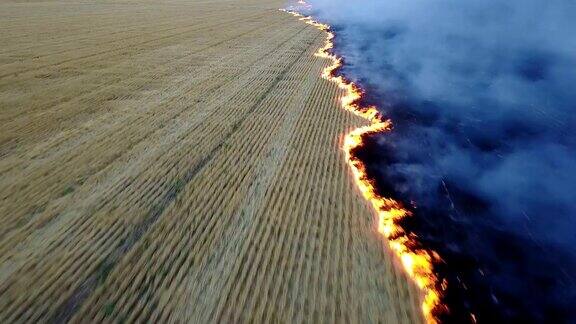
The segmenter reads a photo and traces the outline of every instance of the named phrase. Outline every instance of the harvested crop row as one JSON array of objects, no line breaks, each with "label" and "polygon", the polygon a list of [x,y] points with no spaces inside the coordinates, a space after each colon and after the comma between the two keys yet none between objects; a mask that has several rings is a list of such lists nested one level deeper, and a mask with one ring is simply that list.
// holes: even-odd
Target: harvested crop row
[{"label": "harvested crop row", "polygon": [[[420,320],[414,293],[375,232],[373,216],[355,190],[340,150],[340,136],[363,121],[337,108],[342,92],[318,76],[328,62],[312,56],[324,39],[323,33],[276,10],[283,3],[254,0],[195,2],[175,1],[160,5],[143,1],[124,3],[103,2],[98,4],[53,2],[34,3],[24,8],[11,1],[0,5],[0,29],[10,32],[24,26],[26,19],[39,19],[25,28],[24,42],[16,44],[14,35],[3,35],[9,44],[0,55],[0,119],[3,124],[0,140],[0,318],[8,322],[173,321],[365,321],[413,322]],[[33,42],[48,30],[63,35]],[[78,27],[76,35],[68,32],[64,25],[71,23]]]}]

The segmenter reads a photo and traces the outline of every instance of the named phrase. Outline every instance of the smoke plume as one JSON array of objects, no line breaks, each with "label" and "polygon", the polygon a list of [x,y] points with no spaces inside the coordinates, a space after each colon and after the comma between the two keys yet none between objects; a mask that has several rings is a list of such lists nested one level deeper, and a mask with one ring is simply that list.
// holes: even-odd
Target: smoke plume
[{"label": "smoke plume", "polygon": [[438,273],[450,283],[444,299],[451,311],[441,316],[444,321],[470,321],[472,312],[480,322],[509,321],[540,322],[547,321],[576,322],[576,2],[569,0],[410,0],[310,0],[314,16],[331,24],[336,32],[336,51],[346,60],[342,72],[362,85],[370,96],[366,99],[375,104],[395,123],[394,131],[367,139],[367,145],[356,153],[368,164],[370,173],[384,194],[401,200],[414,211],[414,216],[405,220],[403,226],[418,236],[423,246],[437,250],[446,263],[438,266]]}]

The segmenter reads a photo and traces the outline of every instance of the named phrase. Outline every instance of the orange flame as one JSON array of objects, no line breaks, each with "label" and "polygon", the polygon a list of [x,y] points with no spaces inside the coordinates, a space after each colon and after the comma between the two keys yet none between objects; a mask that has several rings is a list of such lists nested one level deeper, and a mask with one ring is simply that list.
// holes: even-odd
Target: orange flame
[{"label": "orange flame", "polygon": [[368,177],[365,164],[352,154],[353,150],[364,145],[363,136],[392,130],[391,120],[383,118],[375,106],[362,107],[360,101],[364,92],[354,83],[341,76],[336,76],[334,72],[342,66],[342,59],[332,53],[334,34],[330,29],[329,25],[318,22],[297,12],[281,9],[297,17],[302,21],[327,33],[325,45],[316,52],[315,56],[331,60],[332,64],[323,70],[322,77],[329,81],[334,82],[339,88],[345,90],[341,102],[342,108],[369,121],[370,125],[358,128],[345,135],[343,146],[346,161],[350,166],[355,181],[364,198],[370,202],[376,212],[378,221],[378,230],[387,240],[390,247],[398,257],[405,271],[422,292],[422,312],[427,323],[438,323],[432,312],[440,308],[440,292],[436,288],[437,279],[433,272],[433,263],[439,261],[440,257],[435,252],[421,250],[415,251],[409,247],[416,241],[414,235],[408,235],[399,224],[399,220],[412,215],[400,203],[392,199],[383,197],[378,194],[372,182]]}]

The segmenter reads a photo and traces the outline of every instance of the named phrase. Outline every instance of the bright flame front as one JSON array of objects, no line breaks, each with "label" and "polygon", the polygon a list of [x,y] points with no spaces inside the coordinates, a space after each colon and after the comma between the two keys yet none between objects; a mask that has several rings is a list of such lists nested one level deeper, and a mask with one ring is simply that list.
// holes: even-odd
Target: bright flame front
[{"label": "bright flame front", "polygon": [[433,262],[441,260],[433,251],[413,250],[408,246],[414,246],[415,238],[409,235],[398,225],[400,220],[410,216],[410,212],[404,208],[395,200],[383,197],[378,194],[372,182],[368,177],[365,164],[352,154],[354,150],[364,145],[363,137],[365,136],[391,130],[393,125],[390,120],[384,118],[374,106],[363,107],[360,103],[363,93],[359,87],[344,77],[335,75],[336,71],[342,66],[342,59],[332,53],[334,34],[330,29],[329,25],[317,22],[310,17],[306,17],[296,12],[283,10],[297,17],[301,20],[327,33],[325,45],[314,54],[319,57],[331,60],[332,64],[323,70],[322,77],[334,83],[345,92],[341,100],[342,108],[369,121],[370,125],[358,128],[345,135],[343,145],[346,161],[351,169],[356,183],[363,196],[371,203],[378,217],[378,230],[387,240],[390,247],[400,259],[402,265],[406,272],[423,293],[422,303],[421,307],[426,321],[430,323],[437,323],[432,311],[441,307],[440,300],[440,292],[436,289],[437,279],[433,272]]}]

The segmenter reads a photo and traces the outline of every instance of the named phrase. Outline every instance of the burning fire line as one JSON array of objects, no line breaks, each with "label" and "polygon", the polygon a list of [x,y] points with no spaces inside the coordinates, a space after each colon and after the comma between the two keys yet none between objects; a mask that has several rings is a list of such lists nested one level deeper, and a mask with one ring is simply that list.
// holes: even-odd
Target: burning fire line
[{"label": "burning fire line", "polygon": [[[440,291],[436,289],[437,279],[433,272],[433,263],[441,259],[436,252],[421,250],[415,251],[409,247],[414,245],[415,237],[405,232],[398,223],[402,219],[412,215],[400,203],[392,199],[380,196],[368,176],[365,164],[352,154],[353,150],[364,145],[363,137],[369,135],[392,130],[392,124],[390,120],[385,118],[380,114],[375,106],[361,106],[360,101],[364,93],[356,84],[340,75],[336,75],[336,71],[342,66],[342,59],[331,52],[334,45],[333,40],[335,36],[329,25],[318,22],[295,11],[280,9],[297,17],[302,21],[327,33],[326,44],[316,52],[315,56],[332,60],[332,64],[323,70],[322,77],[327,80],[336,83],[340,89],[344,90],[344,95],[341,101],[342,108],[358,116],[370,121],[370,125],[354,129],[345,136],[343,147],[345,158],[351,169],[356,183],[363,196],[371,203],[378,217],[378,230],[387,240],[390,247],[399,258],[406,272],[420,289],[423,295],[421,308],[425,319],[427,323],[438,323],[433,313],[441,308],[440,297]],[[299,4],[309,7],[304,1],[300,0]],[[442,286],[446,285],[445,281]]]}]

